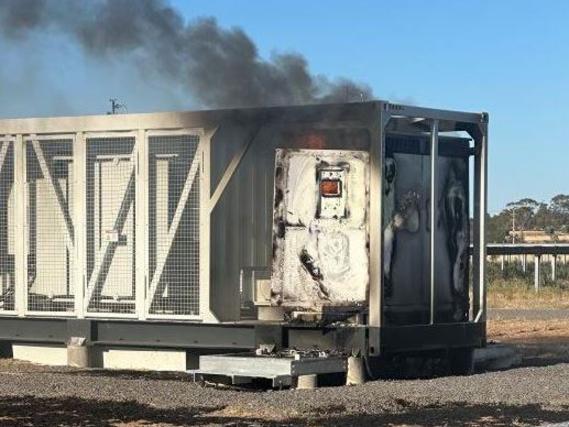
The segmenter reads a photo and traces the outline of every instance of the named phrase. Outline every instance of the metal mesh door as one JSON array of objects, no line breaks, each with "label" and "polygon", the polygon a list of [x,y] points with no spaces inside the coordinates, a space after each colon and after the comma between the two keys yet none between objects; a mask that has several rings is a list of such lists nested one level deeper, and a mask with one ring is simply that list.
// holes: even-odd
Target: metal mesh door
[{"label": "metal mesh door", "polygon": [[14,237],[14,153],[13,142],[9,141],[0,142],[0,311],[11,311],[15,310],[15,272],[14,268],[15,264]]},{"label": "metal mesh door", "polygon": [[86,305],[88,313],[135,313],[135,190],[135,165],[133,151],[135,144],[135,137],[115,137],[111,138],[87,138],[87,272]]},{"label": "metal mesh door", "polygon": [[199,232],[200,208],[199,157],[197,153],[199,137],[194,135],[178,135],[174,136],[149,136],[149,278],[148,306],[150,315],[163,315],[194,316],[199,314]]},{"label": "metal mesh door", "polygon": [[74,310],[73,260],[74,256],[74,227],[72,222],[73,178],[73,145],[71,140],[51,140],[49,141],[27,141],[25,146],[26,152],[26,198],[27,220],[26,231],[27,259],[27,310],[46,312],[69,312]]}]

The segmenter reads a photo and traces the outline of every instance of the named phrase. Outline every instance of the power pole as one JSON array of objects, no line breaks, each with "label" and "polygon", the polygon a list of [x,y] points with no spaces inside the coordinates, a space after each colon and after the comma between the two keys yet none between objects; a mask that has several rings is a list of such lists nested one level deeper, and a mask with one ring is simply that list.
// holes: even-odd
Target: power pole
[{"label": "power pole", "polygon": [[512,211],[512,243],[515,244],[515,208],[513,208]]},{"label": "power pole", "polygon": [[119,103],[118,99],[114,98],[108,99],[111,104],[111,111],[108,111],[107,114],[110,115],[118,114],[121,110],[127,111],[126,105],[124,104]]}]

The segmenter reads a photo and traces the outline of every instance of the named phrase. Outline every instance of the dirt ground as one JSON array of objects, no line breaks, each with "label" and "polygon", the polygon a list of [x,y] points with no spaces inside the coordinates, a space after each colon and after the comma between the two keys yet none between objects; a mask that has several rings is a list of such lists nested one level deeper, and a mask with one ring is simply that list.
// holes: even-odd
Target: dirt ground
[{"label": "dirt ground", "polygon": [[523,355],[522,367],[500,372],[481,372],[469,377],[443,377],[423,379],[373,381],[358,387],[331,387],[314,390],[244,391],[203,386],[189,381],[185,374],[159,374],[44,367],[8,360],[0,360],[0,426],[120,426],[124,427],[217,425],[228,426],[402,426],[413,425],[522,426],[569,421],[569,313],[563,318],[551,318],[547,315],[529,320],[524,318],[524,311],[495,316],[488,324],[489,339],[516,345]]},{"label": "dirt ground", "polygon": [[569,318],[561,319],[495,319],[488,322],[488,339],[513,344],[522,352],[522,364],[526,366],[545,366],[557,363],[569,363]]}]

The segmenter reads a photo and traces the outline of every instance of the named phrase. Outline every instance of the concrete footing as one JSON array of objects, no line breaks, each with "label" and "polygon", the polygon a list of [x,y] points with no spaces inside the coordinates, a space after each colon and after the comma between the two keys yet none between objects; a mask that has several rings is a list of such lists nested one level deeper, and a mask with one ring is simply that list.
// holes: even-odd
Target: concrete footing
[{"label": "concrete footing", "polygon": [[358,385],[366,383],[366,376],[365,372],[364,359],[361,357],[356,357],[352,356],[348,358],[348,364],[346,380],[346,385]]},{"label": "concrete footing", "polygon": [[188,358],[185,350],[144,349],[128,348],[101,348],[89,346],[84,343],[71,342],[66,346],[35,344],[12,344],[12,358],[38,364],[56,366],[68,366],[80,368],[94,368],[159,371],[178,371],[183,372],[187,370],[190,362],[190,368],[195,368],[197,358]]},{"label": "concrete footing", "polygon": [[302,375],[297,378],[297,389],[313,389],[317,388],[318,384],[318,376],[314,374],[312,375]]},{"label": "concrete footing", "polygon": [[85,345],[67,345],[67,366],[81,368],[87,368],[91,366],[90,359],[90,348]]},{"label": "concrete footing", "polygon": [[65,346],[61,345],[29,344],[25,343],[12,344],[12,353],[14,359],[25,361],[33,363],[54,366],[67,366],[67,350]]}]

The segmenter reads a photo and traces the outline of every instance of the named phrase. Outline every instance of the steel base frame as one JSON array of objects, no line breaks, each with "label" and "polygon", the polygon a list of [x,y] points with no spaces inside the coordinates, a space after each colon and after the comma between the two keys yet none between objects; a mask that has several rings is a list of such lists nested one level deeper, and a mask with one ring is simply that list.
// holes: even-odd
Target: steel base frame
[{"label": "steel base frame", "polygon": [[348,354],[368,355],[368,338],[378,334],[383,346],[374,354],[439,350],[467,347],[481,347],[485,345],[486,322],[478,322],[374,328],[364,327],[341,327],[294,326],[285,324],[249,323],[214,324],[162,321],[141,321],[98,319],[42,318],[0,318],[0,341],[6,344],[29,343],[64,345],[73,337],[83,337],[90,346],[134,347],[139,348],[184,349],[199,352],[233,352],[257,349],[261,344],[274,344],[278,348],[315,348],[338,351]]}]

